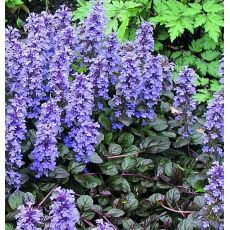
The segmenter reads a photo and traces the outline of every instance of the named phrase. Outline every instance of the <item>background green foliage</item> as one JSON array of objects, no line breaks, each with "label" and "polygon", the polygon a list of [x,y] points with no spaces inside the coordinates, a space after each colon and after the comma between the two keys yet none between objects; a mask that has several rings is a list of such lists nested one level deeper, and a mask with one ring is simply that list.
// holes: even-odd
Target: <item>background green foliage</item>
[{"label": "background green foliage", "polygon": [[[219,61],[223,52],[223,25],[224,27],[223,16],[224,10],[223,5],[223,1],[211,0],[182,1],[172,0],[129,0],[125,1],[113,0],[107,0],[105,6],[109,22],[108,32],[116,31],[120,40],[130,40],[134,38],[136,30],[142,21],[149,21],[154,25],[155,29],[154,33],[155,41],[155,52],[163,54],[169,57],[176,65],[175,77],[183,65],[188,65],[196,70],[197,76],[197,93],[195,97],[198,103],[203,103],[207,101],[212,97],[213,93],[220,89],[218,70],[219,66]],[[73,21],[81,20],[87,16],[91,6],[89,1],[81,0],[77,0],[77,7],[73,14]]]}]

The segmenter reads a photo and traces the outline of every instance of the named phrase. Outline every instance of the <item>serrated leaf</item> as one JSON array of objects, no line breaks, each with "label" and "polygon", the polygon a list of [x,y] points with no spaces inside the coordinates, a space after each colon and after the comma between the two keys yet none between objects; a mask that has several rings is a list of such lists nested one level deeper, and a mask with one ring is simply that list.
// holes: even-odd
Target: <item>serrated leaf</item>
[{"label": "serrated leaf", "polygon": [[215,59],[220,56],[220,53],[217,51],[208,50],[208,51],[203,52],[201,55],[204,60],[211,61]]},{"label": "serrated leaf", "polygon": [[171,42],[172,42],[178,37],[183,34],[185,28],[184,25],[179,22],[175,22],[174,26],[171,26],[169,30],[168,29],[169,33]]},{"label": "serrated leaf", "polygon": [[194,28],[196,28],[203,25],[204,24],[205,24],[207,19],[205,15],[201,14],[199,14],[199,16],[198,14],[196,18],[195,16]]},{"label": "serrated leaf", "polygon": [[207,0],[209,1],[205,1],[203,5],[203,7],[204,11],[208,13],[210,12],[215,13],[221,11],[223,11],[223,5],[221,4],[219,4],[212,0]]},{"label": "serrated leaf", "polygon": [[10,195],[8,199],[8,203],[9,205],[12,209],[16,209],[18,206],[23,204],[23,200],[24,192],[20,191],[16,191]]},{"label": "serrated leaf", "polygon": [[130,133],[123,133],[119,136],[118,141],[118,143],[123,147],[127,147],[133,144],[134,140],[134,135]]},{"label": "serrated leaf", "polygon": [[208,66],[208,73],[212,76],[218,78],[219,78],[218,69],[219,71],[219,61],[213,61],[209,63]]},{"label": "serrated leaf", "polygon": [[124,211],[123,211],[120,209],[114,208],[110,210],[105,214],[112,217],[117,217],[115,218],[123,216],[125,214]]},{"label": "serrated leaf", "polygon": [[81,209],[86,210],[90,209],[93,205],[93,199],[88,195],[84,195],[80,196],[77,200],[78,207]]}]

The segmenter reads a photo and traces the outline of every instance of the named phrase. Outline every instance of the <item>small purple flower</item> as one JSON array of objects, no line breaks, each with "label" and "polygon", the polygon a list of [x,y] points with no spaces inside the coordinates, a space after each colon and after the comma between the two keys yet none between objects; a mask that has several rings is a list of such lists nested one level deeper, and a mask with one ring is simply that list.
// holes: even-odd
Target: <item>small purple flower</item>
[{"label": "small purple flower", "polygon": [[16,215],[17,225],[16,230],[42,230],[41,225],[43,221],[43,215],[42,211],[36,208],[33,208],[34,203],[30,202],[29,201],[26,205],[22,205],[18,207],[18,214]]},{"label": "small purple flower", "polygon": [[59,155],[57,144],[57,137],[61,130],[61,109],[57,105],[55,101],[51,99],[51,100],[47,102],[42,105],[41,114],[38,121],[37,126],[35,145],[34,149],[31,154],[33,162],[30,168],[36,172],[36,177],[38,178],[44,175],[48,176],[49,171],[54,171],[56,164],[56,160]]},{"label": "small purple flower", "polygon": [[50,199],[52,202],[50,209],[49,215],[51,219],[49,226],[49,230],[64,230],[62,229],[69,230],[77,230],[76,226],[75,228],[76,223],[78,223],[80,219],[80,214],[76,207],[75,206],[75,201],[74,192],[71,190],[66,189],[59,187],[53,191],[51,196]]},{"label": "small purple flower", "polygon": [[179,73],[179,76],[176,83],[176,94],[174,100],[173,106],[179,111],[177,114],[176,119],[182,122],[182,126],[178,131],[178,133],[184,137],[185,139],[189,138],[189,137],[192,132],[191,126],[197,119],[197,117],[193,115],[193,113],[196,109],[196,104],[194,99],[193,98],[196,92],[195,83],[195,73],[193,69],[186,67]]}]

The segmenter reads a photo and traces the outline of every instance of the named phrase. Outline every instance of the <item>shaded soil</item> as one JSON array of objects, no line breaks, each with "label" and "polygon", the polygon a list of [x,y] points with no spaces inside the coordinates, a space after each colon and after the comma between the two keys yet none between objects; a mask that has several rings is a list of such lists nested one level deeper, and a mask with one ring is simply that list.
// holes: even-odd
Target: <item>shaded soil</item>
[{"label": "shaded soil", "polygon": [[[70,8],[73,11],[76,5],[76,0],[48,0],[48,4],[47,6],[46,4],[46,0],[34,0],[30,1],[28,0],[24,0],[24,3],[27,8],[28,8],[30,12],[39,13],[46,10],[48,5],[48,12],[54,13],[60,6],[64,4]],[[6,7],[5,11],[6,25],[10,25],[14,27],[18,26],[17,25],[16,22],[19,17],[24,23],[29,14],[25,12],[22,8],[14,9],[7,9]]]}]

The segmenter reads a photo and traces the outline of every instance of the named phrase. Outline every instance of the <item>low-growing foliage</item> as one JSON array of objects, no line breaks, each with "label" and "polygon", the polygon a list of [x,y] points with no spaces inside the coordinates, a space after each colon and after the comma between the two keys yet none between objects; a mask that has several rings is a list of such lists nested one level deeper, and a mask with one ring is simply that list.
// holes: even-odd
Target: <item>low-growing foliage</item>
[{"label": "low-growing foliage", "polygon": [[[122,21],[117,33],[105,30],[111,24],[106,20],[103,1],[94,1],[88,17],[76,26],[71,23],[72,14],[64,5],[53,15],[46,12],[39,14],[30,14],[22,34],[11,26],[6,29],[6,218],[6,229],[51,229],[108,230],[123,229],[127,230],[162,229],[223,229],[223,66],[223,59],[217,81],[216,94],[204,113],[204,108],[198,107],[194,97],[196,90],[195,80],[197,76],[194,70],[187,66],[192,63],[185,62],[175,81],[173,79],[175,65],[164,56],[153,54],[155,42],[152,35],[153,29],[149,22],[142,22],[135,34],[133,41],[123,42],[118,40],[128,22]],[[191,18],[197,7],[193,4],[177,3],[191,8]],[[214,53],[206,54],[205,59],[220,58]],[[130,9],[133,3],[126,1],[125,6]],[[207,6],[203,6],[202,12],[207,10]],[[78,1],[84,7],[85,1]],[[133,13],[140,6],[136,4]],[[147,0],[138,4],[148,4]],[[212,33],[209,38],[215,40]],[[215,186],[215,193],[211,192]]]}]

